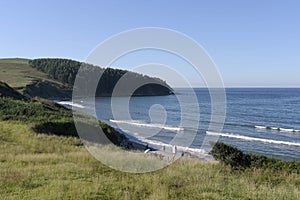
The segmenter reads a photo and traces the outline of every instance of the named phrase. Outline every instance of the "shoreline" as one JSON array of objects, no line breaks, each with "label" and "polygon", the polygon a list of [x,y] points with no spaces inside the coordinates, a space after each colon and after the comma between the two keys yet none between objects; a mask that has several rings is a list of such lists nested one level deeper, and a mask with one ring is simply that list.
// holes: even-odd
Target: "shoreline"
[{"label": "shoreline", "polygon": [[[168,157],[173,155],[175,157],[182,157],[193,158],[198,159],[202,161],[215,161],[215,159],[207,152],[201,149],[179,146],[174,145],[165,143],[159,141],[155,141],[143,138],[139,138],[135,136],[129,134],[122,130],[112,123],[106,120],[102,120],[96,119],[100,122],[102,122],[110,126],[114,129],[120,134],[124,136],[128,140],[124,140],[119,146],[123,148],[129,150],[133,150],[142,151],[146,153],[164,157]],[[69,101],[61,101],[57,100],[52,100],[56,103],[63,106],[68,109],[78,108],[81,109],[85,106]],[[174,148],[177,149],[174,154]]]},{"label": "shoreline", "polygon": [[[129,134],[112,124],[106,121],[102,121],[98,119],[100,121],[107,124],[113,128],[120,134],[122,134],[126,139],[127,137],[127,141],[123,141],[123,142],[124,143],[119,146],[121,147],[128,150],[134,150],[141,151],[145,153],[156,155],[162,157],[168,157],[173,156],[177,158],[182,157],[198,159],[205,162],[210,161],[215,161],[215,159],[207,152],[201,149],[192,148],[188,147],[178,146],[161,142],[160,141],[152,140],[141,138],[136,137]],[[174,154],[174,148],[176,149]]]}]

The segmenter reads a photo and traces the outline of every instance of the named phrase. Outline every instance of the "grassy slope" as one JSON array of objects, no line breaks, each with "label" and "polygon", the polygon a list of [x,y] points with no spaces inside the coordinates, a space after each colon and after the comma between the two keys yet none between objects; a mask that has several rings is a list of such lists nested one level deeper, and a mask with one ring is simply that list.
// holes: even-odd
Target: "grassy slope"
[{"label": "grassy slope", "polygon": [[0,81],[7,83],[9,85],[18,91],[18,92],[32,96],[38,96],[46,98],[53,97],[57,97],[70,98],[70,91],[64,89],[69,89],[65,85],[55,80],[47,77],[48,75],[33,68],[29,66],[28,61],[30,60],[26,59],[14,58],[15,59],[0,59]]},{"label": "grassy slope", "polygon": [[270,172],[266,170],[259,170],[240,172],[233,172],[227,167],[215,163],[202,163],[197,160],[183,159],[164,169],[155,172],[143,174],[128,174],[113,170],[103,165],[89,154],[84,147],[77,145],[81,142],[76,138],[42,135],[37,135],[32,132],[27,124],[14,121],[0,121],[0,196],[4,199],[46,199],[167,199],[197,199],[201,198],[212,199],[300,199],[300,179],[299,175]]},{"label": "grassy slope", "polygon": [[0,80],[8,84],[12,87],[15,88],[23,87],[33,81],[41,79],[43,80],[47,80],[51,82],[56,82],[54,83],[60,84],[60,83],[54,80],[48,78],[48,76],[44,73],[40,72],[36,69],[32,68],[28,65],[28,59],[22,59],[17,58],[13,59],[0,59]]}]

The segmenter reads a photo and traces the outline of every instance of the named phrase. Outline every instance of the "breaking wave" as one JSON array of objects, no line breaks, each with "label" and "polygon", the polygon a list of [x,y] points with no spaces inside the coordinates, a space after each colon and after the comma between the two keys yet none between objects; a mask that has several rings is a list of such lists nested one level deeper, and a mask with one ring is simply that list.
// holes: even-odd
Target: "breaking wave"
[{"label": "breaking wave", "polygon": [[300,143],[292,142],[283,141],[275,140],[260,138],[245,136],[233,134],[224,133],[220,133],[208,131],[207,130],[206,134],[209,135],[219,136],[231,138],[243,140],[253,141],[265,143],[278,144],[293,146],[297,146],[300,147]]},{"label": "breaking wave", "polygon": [[279,131],[286,132],[291,132],[295,133],[298,132],[299,134],[300,130],[292,129],[285,128],[281,128],[266,126],[254,126],[255,128],[260,129],[267,129]]},{"label": "breaking wave", "polygon": [[121,123],[135,126],[144,127],[153,128],[157,128],[173,131],[182,131],[185,129],[182,127],[176,127],[168,126],[161,124],[154,124],[146,123],[142,121],[132,120],[128,121],[122,120],[114,120],[110,119],[109,121],[115,123]]},{"label": "breaking wave", "polygon": [[70,106],[80,108],[86,108],[84,106],[76,103],[74,103],[70,101],[58,101],[55,103],[61,104],[59,105],[63,105]]}]

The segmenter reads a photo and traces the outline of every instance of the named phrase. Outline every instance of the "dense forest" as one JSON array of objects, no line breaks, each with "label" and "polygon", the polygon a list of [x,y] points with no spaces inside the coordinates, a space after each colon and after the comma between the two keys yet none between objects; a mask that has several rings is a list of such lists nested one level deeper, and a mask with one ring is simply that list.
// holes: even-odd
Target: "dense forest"
[{"label": "dense forest", "polygon": [[[82,76],[77,77],[80,80],[83,90],[90,87],[88,86],[93,83],[93,79],[89,75],[102,74],[101,78],[99,81],[98,86],[96,92],[96,96],[111,96],[112,93],[117,83],[122,77],[127,80],[129,84],[121,84],[121,91],[117,93],[120,96],[124,96],[131,95],[131,91],[126,89],[133,85],[138,83],[139,87],[134,91],[133,96],[146,96],[163,95],[167,95],[172,94],[172,90],[165,81],[160,80],[162,79],[155,78],[124,70],[108,68],[102,68],[94,65],[83,63],[77,61],[66,59],[51,59],[37,59],[29,61],[30,66],[34,68],[47,74],[51,78],[56,80],[69,86],[73,86],[76,78],[76,76],[81,66],[81,75]],[[142,84],[147,83],[149,84]]]}]

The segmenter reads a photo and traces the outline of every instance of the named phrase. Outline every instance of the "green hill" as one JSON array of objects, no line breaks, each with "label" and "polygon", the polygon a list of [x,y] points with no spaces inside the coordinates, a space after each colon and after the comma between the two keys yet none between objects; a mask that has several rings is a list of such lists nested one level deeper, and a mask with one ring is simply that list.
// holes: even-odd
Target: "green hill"
[{"label": "green hill", "polygon": [[[14,59],[0,59],[0,81],[5,82],[25,96],[30,97],[40,97],[50,99],[70,99],[72,95],[73,84],[77,73],[82,63],[67,59],[37,59],[33,60],[16,58]],[[99,82],[96,96],[110,96],[118,80],[125,74],[134,82],[145,81],[151,81],[155,84],[148,84],[137,89],[133,95],[139,96],[167,95],[172,94],[172,91],[168,85],[162,80],[123,70],[115,69],[110,68],[106,69],[91,65],[84,64],[88,68],[85,68],[93,72],[101,72],[103,75]],[[84,83],[89,84],[89,77],[82,77]],[[127,91],[119,95],[130,95]],[[126,87],[125,89],[121,91],[126,91]]]},{"label": "green hill", "polygon": [[0,81],[7,83],[9,85],[25,96],[30,97],[54,98],[58,97],[65,98],[71,98],[71,87],[68,86],[58,81],[51,78],[45,73],[41,72],[34,68],[29,65],[29,59],[13,58],[15,59],[0,59]]},{"label": "green hill", "polygon": [[29,65],[33,68],[45,73],[51,78],[56,80],[71,87],[72,87],[75,81],[76,76],[80,67],[84,68],[84,73],[81,73],[79,78],[81,81],[80,87],[82,87],[84,92],[88,88],[91,83],[89,75],[102,74],[100,81],[99,79],[98,87],[96,91],[96,96],[111,96],[116,84],[122,77],[126,75],[127,85],[121,89],[121,93],[117,95],[124,96],[129,96],[131,95],[130,91],[127,91],[129,85],[133,83],[150,83],[143,85],[135,91],[133,95],[136,96],[168,95],[173,93],[170,86],[165,82],[157,78],[154,78],[125,70],[116,69],[108,68],[102,68],[98,66],[93,65],[79,62],[67,59],[37,59],[29,61]]}]

